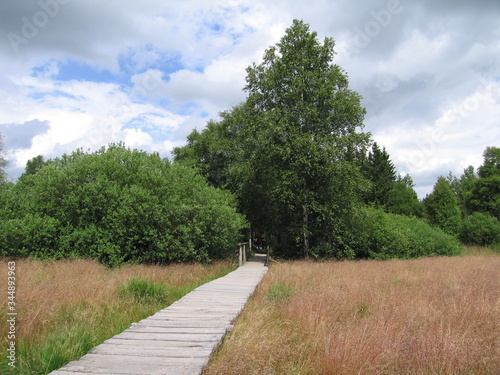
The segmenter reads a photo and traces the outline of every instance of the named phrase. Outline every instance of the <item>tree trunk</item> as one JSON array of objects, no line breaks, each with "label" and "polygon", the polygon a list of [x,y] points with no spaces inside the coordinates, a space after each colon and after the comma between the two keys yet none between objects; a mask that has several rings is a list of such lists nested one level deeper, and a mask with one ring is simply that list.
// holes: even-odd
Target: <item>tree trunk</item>
[{"label": "tree trunk", "polygon": [[310,247],[309,242],[309,232],[308,228],[309,222],[309,216],[307,204],[303,204],[303,229],[302,227],[303,234],[303,249],[305,258],[309,258],[309,251]]}]

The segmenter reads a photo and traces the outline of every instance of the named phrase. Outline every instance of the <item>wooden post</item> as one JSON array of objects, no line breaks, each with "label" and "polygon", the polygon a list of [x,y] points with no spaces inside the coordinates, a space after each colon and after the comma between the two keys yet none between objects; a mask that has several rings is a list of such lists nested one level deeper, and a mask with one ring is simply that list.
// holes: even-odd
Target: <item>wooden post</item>
[{"label": "wooden post", "polygon": [[242,248],[241,244],[239,244],[239,266],[241,267],[243,263],[243,259]]},{"label": "wooden post", "polygon": [[243,263],[246,263],[247,259],[246,248],[247,247],[246,244],[242,244],[243,258]]},{"label": "wooden post", "polygon": [[252,231],[251,224],[249,224],[249,228],[248,241],[249,250],[251,253],[252,249],[252,240],[253,236],[252,235]]},{"label": "wooden post", "polygon": [[269,244],[267,244],[266,249],[266,257],[265,266],[268,266],[270,258],[270,249]]}]

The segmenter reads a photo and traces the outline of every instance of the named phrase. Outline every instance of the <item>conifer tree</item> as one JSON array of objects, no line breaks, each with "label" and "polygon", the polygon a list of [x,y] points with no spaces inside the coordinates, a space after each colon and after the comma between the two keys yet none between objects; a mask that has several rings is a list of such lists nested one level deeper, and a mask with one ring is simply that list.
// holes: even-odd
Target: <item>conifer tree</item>
[{"label": "conifer tree", "polygon": [[457,197],[451,187],[449,182],[444,177],[440,177],[435,185],[432,193],[425,198],[424,203],[426,216],[430,223],[439,227],[447,233],[455,235],[458,234],[461,228],[461,214]]}]

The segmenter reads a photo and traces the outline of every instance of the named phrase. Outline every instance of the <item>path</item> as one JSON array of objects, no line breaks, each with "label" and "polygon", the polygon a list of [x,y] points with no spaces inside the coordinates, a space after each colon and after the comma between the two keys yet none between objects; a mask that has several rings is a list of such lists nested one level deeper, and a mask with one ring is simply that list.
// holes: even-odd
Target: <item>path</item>
[{"label": "path", "polygon": [[109,375],[200,374],[204,366],[208,364],[212,352],[218,346],[262,278],[267,271],[262,256],[257,255],[236,270],[223,277],[202,285],[158,313],[137,323],[133,323],[131,327],[94,348],[79,360],[70,363],[58,370],[50,373],[52,375],[98,374]]}]

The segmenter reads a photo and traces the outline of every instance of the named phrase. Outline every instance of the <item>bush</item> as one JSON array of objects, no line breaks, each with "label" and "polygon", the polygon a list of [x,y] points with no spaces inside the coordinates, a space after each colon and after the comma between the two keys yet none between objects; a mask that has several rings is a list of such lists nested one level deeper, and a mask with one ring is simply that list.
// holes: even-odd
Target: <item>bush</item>
[{"label": "bush", "polygon": [[469,216],[464,220],[462,230],[460,234],[460,239],[464,244],[471,245],[489,246],[500,243],[500,224],[499,220],[487,213],[475,212]]},{"label": "bush", "polygon": [[390,214],[371,208],[367,208],[358,213],[358,222],[355,230],[358,234],[352,246],[357,249],[357,256],[379,259],[400,258],[412,258],[437,255],[459,255],[461,248],[460,242],[451,235],[445,233],[439,228],[432,227],[422,220],[415,217],[409,217],[401,215]]},{"label": "bush", "polygon": [[107,265],[113,266],[128,262],[161,263],[192,261],[206,262],[226,257],[233,253],[241,239],[241,229],[246,226],[243,216],[237,212],[233,197],[228,193],[212,187],[192,169],[172,164],[158,155],[125,148],[121,145],[113,145],[91,154],[79,151],[48,162],[33,175],[24,175],[14,187],[8,190],[8,204],[0,207],[1,228],[0,241],[0,254],[35,256],[43,258],[60,257],[79,257],[96,259]]},{"label": "bush", "polygon": [[28,213],[24,216],[19,218],[4,220],[0,221],[0,256],[30,256],[34,258],[53,258],[60,257],[62,254],[58,251],[57,242],[60,229],[60,224],[58,220],[51,217]]}]

